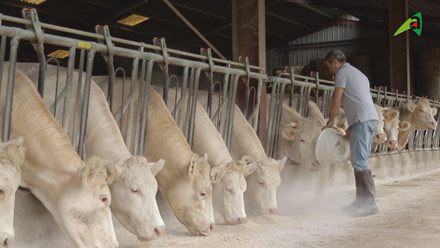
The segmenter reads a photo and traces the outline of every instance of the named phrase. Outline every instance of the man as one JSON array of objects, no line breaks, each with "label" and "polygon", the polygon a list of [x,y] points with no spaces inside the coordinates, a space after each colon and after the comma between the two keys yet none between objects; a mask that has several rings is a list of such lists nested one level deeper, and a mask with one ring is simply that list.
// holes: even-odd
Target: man
[{"label": "man", "polygon": [[332,127],[336,116],[341,105],[345,112],[349,127],[347,133],[350,142],[351,152],[351,161],[354,171],[356,186],[356,198],[351,204],[343,208],[343,211],[348,212],[357,217],[366,216],[378,213],[378,211],[375,200],[375,186],[372,173],[368,164],[368,159],[371,150],[372,140],[377,128],[378,122],[378,115],[373,103],[370,91],[369,79],[360,71],[346,62],[345,54],[339,50],[335,50],[328,53],[325,59],[325,62],[331,74],[335,75],[335,89],[332,97],[329,120],[325,126],[328,128]]}]

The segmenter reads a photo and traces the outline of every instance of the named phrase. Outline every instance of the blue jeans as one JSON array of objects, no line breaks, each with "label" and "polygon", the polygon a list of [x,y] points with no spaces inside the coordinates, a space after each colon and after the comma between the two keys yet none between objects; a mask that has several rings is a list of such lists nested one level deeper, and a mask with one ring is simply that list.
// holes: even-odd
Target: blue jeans
[{"label": "blue jeans", "polygon": [[368,120],[370,121],[359,122],[359,121],[351,125],[350,130],[350,137],[351,159],[352,166],[355,171],[359,171],[369,169],[368,163],[368,159],[371,151],[372,141],[373,138],[377,129],[378,124],[378,120]]}]

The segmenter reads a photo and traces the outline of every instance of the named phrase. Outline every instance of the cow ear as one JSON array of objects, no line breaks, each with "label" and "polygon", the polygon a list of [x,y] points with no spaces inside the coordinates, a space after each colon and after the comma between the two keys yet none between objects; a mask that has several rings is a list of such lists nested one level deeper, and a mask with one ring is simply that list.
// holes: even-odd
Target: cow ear
[{"label": "cow ear", "polygon": [[5,145],[5,150],[7,157],[8,160],[14,165],[19,166],[24,162],[25,150],[23,144],[23,139],[24,138],[20,137],[17,139],[8,141]]},{"label": "cow ear", "polygon": [[245,178],[254,173],[257,167],[255,162],[251,157],[247,156],[243,156],[241,160],[244,164],[243,173]]},{"label": "cow ear", "polygon": [[81,171],[81,182],[83,186],[88,186],[86,185],[93,184],[99,181],[103,176],[107,183],[107,184],[111,184],[118,176],[118,172],[116,168],[113,164],[108,161],[104,160],[94,156],[90,158],[85,161],[85,165]]},{"label": "cow ear", "polygon": [[154,176],[160,171],[162,170],[165,164],[165,160],[161,159],[156,162],[151,162],[147,163],[149,168],[150,168],[150,170]]},{"label": "cow ear", "polygon": [[408,101],[410,102],[406,103],[406,109],[410,112],[414,112],[417,106],[413,101]]},{"label": "cow ear", "polygon": [[278,165],[278,172],[281,172],[282,171],[287,160],[287,157],[285,157],[282,159],[277,161]]},{"label": "cow ear", "polygon": [[383,114],[385,119],[385,120],[389,121],[393,120],[398,117],[399,113],[398,111],[394,109],[391,109],[387,111]]},{"label": "cow ear", "polygon": [[298,127],[298,122],[291,122],[291,123],[284,125],[281,129],[281,134],[282,138],[283,138],[289,141],[292,141],[296,138],[294,137]]},{"label": "cow ear", "polygon": [[437,113],[437,108],[433,107],[435,108],[431,108],[432,112],[432,116],[435,116]]},{"label": "cow ear", "polygon": [[215,184],[220,182],[224,175],[224,168],[216,167],[214,167],[210,169],[210,177],[211,183],[213,183]]},{"label": "cow ear", "polygon": [[190,163],[188,165],[186,170],[186,174],[188,178],[192,179],[194,176],[196,171],[197,165],[199,162],[199,156],[197,154],[193,153],[193,155],[191,157]]},{"label": "cow ear", "polygon": [[400,121],[399,124],[400,132],[403,132],[409,130],[409,129],[411,125],[408,121]]}]

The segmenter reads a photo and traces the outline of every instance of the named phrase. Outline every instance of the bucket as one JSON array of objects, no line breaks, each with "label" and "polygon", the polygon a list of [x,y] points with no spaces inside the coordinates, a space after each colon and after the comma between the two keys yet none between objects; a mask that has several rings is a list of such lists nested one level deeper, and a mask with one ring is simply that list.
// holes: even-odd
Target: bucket
[{"label": "bucket", "polygon": [[343,139],[337,132],[334,128],[327,128],[321,132],[317,140],[315,154],[318,161],[321,165],[327,165],[335,163],[339,163],[343,162],[348,159],[350,153],[350,149],[349,142]]}]

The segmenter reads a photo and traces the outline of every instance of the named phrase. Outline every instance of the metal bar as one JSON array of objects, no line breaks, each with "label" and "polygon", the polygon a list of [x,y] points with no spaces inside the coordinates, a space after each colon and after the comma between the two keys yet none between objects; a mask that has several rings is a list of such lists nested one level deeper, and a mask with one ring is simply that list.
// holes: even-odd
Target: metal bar
[{"label": "metal bar", "polygon": [[78,78],[77,89],[75,105],[74,113],[73,130],[71,140],[74,148],[76,148],[78,143],[77,144],[78,140],[76,136],[77,130],[77,124],[76,126],[77,121],[79,105],[80,98],[81,98],[82,78],[85,56],[85,50],[81,48],[80,58],[80,62],[78,70],[79,72]]},{"label": "metal bar", "polygon": [[[5,56],[6,45],[6,41],[7,37],[6,36],[2,36],[1,38],[0,49],[0,82],[1,82],[3,75],[3,68]],[[0,84],[0,97],[1,95],[1,88],[2,88]],[[1,22],[1,17],[0,20]]]},{"label": "metal bar", "polygon": [[[58,97],[59,79],[59,73],[60,65],[59,60],[58,60],[55,58],[49,58],[44,65],[44,69],[46,72],[48,63],[53,60],[54,61],[57,63],[57,72],[56,76],[55,93],[55,99],[53,104],[53,108],[51,108],[51,111],[54,117],[56,118],[57,107]],[[43,89],[44,87],[45,82],[43,80],[42,82]],[[41,65],[40,66],[41,68]]]},{"label": "metal bar", "polygon": [[9,140],[10,134],[11,115],[12,109],[13,94],[15,78],[15,69],[16,65],[17,51],[19,44],[20,39],[17,36],[11,39],[10,48],[9,64],[8,73],[8,79],[6,96],[5,107],[4,117],[3,124],[3,131],[2,142],[5,142]]},{"label": "metal bar", "polygon": [[148,61],[147,66],[146,78],[145,89],[145,93],[144,95],[145,97],[143,101],[142,113],[141,130],[139,146],[139,153],[142,154],[144,153],[144,145],[146,137],[147,121],[148,110],[149,100],[150,89],[152,73],[154,62],[152,61]]},{"label": "metal bar", "polygon": [[[106,54],[107,50],[106,46],[95,42],[86,42],[81,40],[44,33],[43,35],[46,44],[68,47],[77,47],[81,48],[92,49],[100,53]],[[146,52],[142,53],[136,50],[119,47],[114,47],[114,55],[129,58],[135,58],[139,56],[140,59],[152,60],[161,64],[164,60],[163,56],[158,54]],[[0,29],[0,35],[5,35],[9,37],[17,36],[22,39],[32,41],[36,38],[33,32],[17,28],[1,26]],[[183,67],[187,66],[204,70],[208,70],[210,66],[206,63],[179,58],[170,57],[169,60],[170,65],[174,65]],[[216,65],[213,65],[214,72],[235,74],[236,75],[245,76],[246,72],[243,70]],[[259,74],[261,73],[250,72],[250,77],[257,79],[262,78],[267,80],[267,75]]]},{"label": "metal bar", "polygon": [[272,140],[273,132],[272,128],[274,124],[275,105],[277,100],[276,101],[277,95],[277,91],[279,83],[280,82],[276,81],[275,82],[271,84],[272,92],[271,100],[269,106],[268,129],[267,127],[267,151],[269,156],[271,156],[273,149],[273,144]]},{"label": "metal bar", "polygon": [[[40,23],[41,27],[45,29],[50,29],[56,31],[78,35],[95,39],[104,39],[104,36],[94,33],[77,30],[44,23]],[[121,44],[131,45],[137,47],[141,46],[145,48],[160,51],[161,49],[160,47],[148,44],[141,42],[136,42],[124,39],[113,37],[111,37],[111,41]],[[173,49],[168,49],[168,52],[175,54],[189,57],[197,59],[206,59],[208,57],[197,54],[190,53]],[[10,16],[2,16],[3,20],[16,23],[27,25],[31,25],[30,21]],[[213,61],[216,62],[233,65],[239,67],[243,67],[243,64],[224,59],[213,58]],[[260,70],[263,68],[256,66],[250,66],[251,69]]]},{"label": "metal bar", "polygon": [[66,84],[65,90],[62,91],[67,93],[67,95],[65,99],[64,97],[64,101],[63,118],[62,125],[65,132],[68,133],[69,123],[69,110],[71,94],[71,88],[73,76],[74,67],[76,52],[76,48],[72,47],[69,51],[69,56],[67,69]]},{"label": "metal bar", "polygon": [[261,96],[261,92],[262,88],[263,80],[260,79],[258,82],[257,91],[256,101],[256,105],[255,105],[253,110],[255,114],[253,126],[254,130],[256,131],[258,127],[258,123],[260,110]]},{"label": "metal bar", "polygon": [[189,76],[189,67],[185,67],[183,71],[183,80],[182,85],[181,98],[180,98],[175,110],[175,111],[179,110],[177,120],[178,118],[178,123],[177,121],[180,130],[183,130],[183,126],[184,122],[183,117],[184,112],[182,108],[184,103],[187,96],[188,74]]},{"label": "metal bar", "polygon": [[133,60],[132,71],[132,75],[131,73],[132,79],[130,89],[130,93],[129,98],[131,99],[128,111],[127,123],[126,136],[126,144],[129,151],[134,152],[131,148],[132,130],[132,126],[134,110],[135,97],[134,97],[137,85],[137,78],[139,62],[139,58],[137,58]]},{"label": "metal bar", "polygon": [[231,146],[232,129],[234,120],[235,103],[236,101],[237,88],[239,79],[239,75],[235,75],[234,81],[233,81],[231,90],[232,92],[232,96],[230,100],[230,105],[228,125],[227,135],[226,144],[229,150]]},{"label": "metal bar", "polygon": [[279,94],[279,99],[277,115],[276,124],[274,128],[274,142],[273,157],[276,157],[277,155],[277,150],[278,146],[277,146],[279,138],[279,133],[281,120],[282,116],[283,104],[284,92],[285,88],[285,84],[283,83],[282,82],[281,87]]},{"label": "metal bar", "polygon": [[80,129],[79,145],[78,149],[78,153],[80,157],[83,157],[83,149],[86,130],[86,126],[88,114],[89,101],[90,95],[91,78],[92,74],[94,57],[95,55],[95,51],[93,50],[89,50],[88,54],[86,71],[86,75],[84,92],[84,96],[82,110],[81,122]]},{"label": "metal bar", "polygon": [[135,135],[134,142],[135,142],[134,146],[134,150],[133,154],[138,155],[144,154],[142,150],[141,152],[139,149],[140,127],[141,123],[141,112],[143,105],[143,101],[145,97],[144,92],[145,82],[145,78],[146,64],[147,66],[146,60],[142,60],[141,70],[140,79],[140,86],[138,100],[137,111],[136,116]]},{"label": "metal bar", "polygon": [[184,135],[187,140],[188,140],[189,131],[190,119],[190,114],[191,104],[193,96],[194,79],[195,69],[193,68],[191,68],[190,79],[189,93],[188,95],[186,112],[184,127]]},{"label": "metal bar", "polygon": [[192,148],[193,139],[195,119],[197,100],[198,91],[200,76],[201,71],[202,70],[198,69],[195,71],[194,84],[194,89],[193,87],[194,92],[193,99],[192,97],[191,115],[189,130],[188,143],[191,148]]}]

